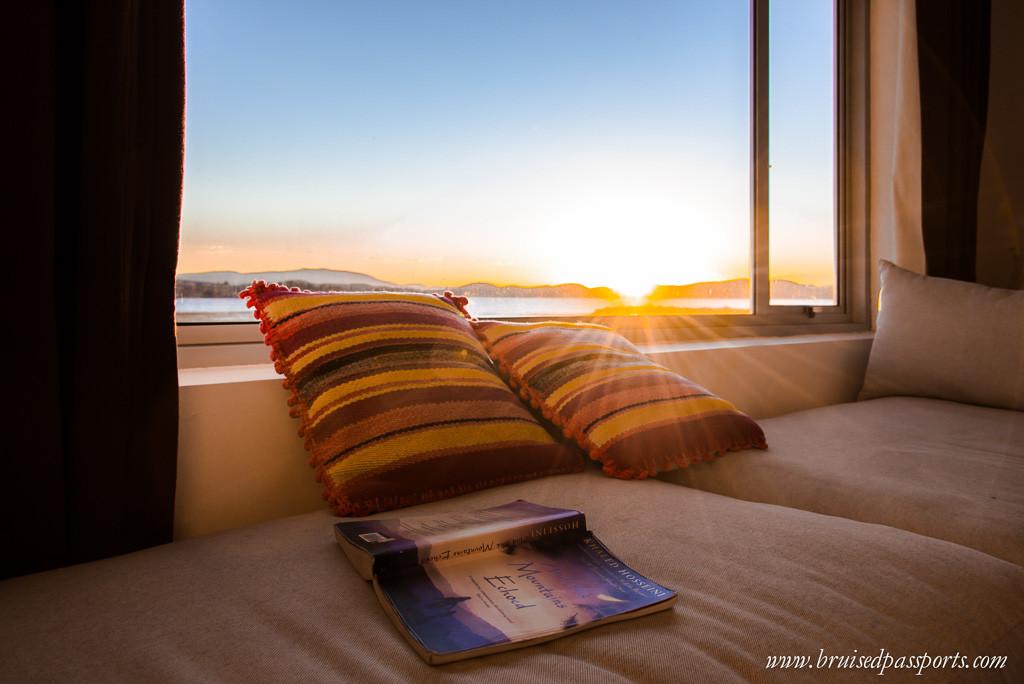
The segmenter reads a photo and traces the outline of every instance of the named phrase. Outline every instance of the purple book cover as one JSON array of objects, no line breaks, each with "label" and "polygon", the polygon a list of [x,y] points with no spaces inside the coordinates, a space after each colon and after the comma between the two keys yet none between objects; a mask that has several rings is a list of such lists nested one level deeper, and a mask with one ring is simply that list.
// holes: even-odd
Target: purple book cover
[{"label": "purple book cover", "polygon": [[377,576],[375,583],[379,594],[392,608],[392,615],[412,638],[419,642],[429,662],[443,662],[473,655],[472,651],[489,652],[513,645],[528,645],[606,622],[669,607],[676,594],[634,572],[591,535],[584,534],[522,544],[443,563],[414,567]]}]

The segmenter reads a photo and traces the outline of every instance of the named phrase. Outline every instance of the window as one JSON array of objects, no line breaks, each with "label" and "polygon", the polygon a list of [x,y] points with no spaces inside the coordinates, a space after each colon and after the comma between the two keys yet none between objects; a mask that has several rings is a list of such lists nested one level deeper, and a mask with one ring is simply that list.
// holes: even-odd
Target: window
[{"label": "window", "polygon": [[[829,304],[835,304],[835,119],[835,18],[832,3],[821,0],[787,0],[771,2],[769,9],[769,139],[768,143],[770,304],[802,303],[800,295]],[[815,286],[811,289],[793,289],[793,283]]]},{"label": "window", "polygon": [[705,0],[632,3],[559,0],[256,3],[236,1],[186,1],[188,91],[185,182],[178,284],[178,322],[253,320],[236,295],[254,272],[308,286],[452,289],[470,297],[470,311],[479,317],[597,315],[621,328],[658,327],[668,339],[693,326],[735,331],[750,324],[848,321],[844,185],[841,169],[844,144],[841,67],[845,3],[808,0]]}]

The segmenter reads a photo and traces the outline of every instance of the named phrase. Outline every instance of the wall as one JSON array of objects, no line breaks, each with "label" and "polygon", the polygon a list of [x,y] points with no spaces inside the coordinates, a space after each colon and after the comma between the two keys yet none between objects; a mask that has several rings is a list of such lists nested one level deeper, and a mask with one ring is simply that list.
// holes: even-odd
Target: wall
[{"label": "wall", "polygon": [[[174,537],[180,539],[285,516],[320,510],[325,506],[297,431],[298,421],[290,417],[286,403],[288,393],[269,364],[220,368],[196,368],[179,370],[180,394],[179,456]],[[757,419],[821,405],[854,400],[859,389],[870,346],[870,333],[691,343],[644,348],[651,358],[734,403],[741,410]]]},{"label": "wall", "polygon": [[838,335],[812,335],[783,338],[719,341],[707,344],[689,343],[644,350],[652,359],[730,401],[740,410],[757,420],[825,405],[854,401],[861,387],[872,338],[870,332]]},{"label": "wall", "polygon": [[204,369],[179,370],[179,443],[174,535],[177,539],[320,509],[325,506],[297,430],[299,421],[290,417],[286,403],[289,395],[271,366],[267,365]]}]

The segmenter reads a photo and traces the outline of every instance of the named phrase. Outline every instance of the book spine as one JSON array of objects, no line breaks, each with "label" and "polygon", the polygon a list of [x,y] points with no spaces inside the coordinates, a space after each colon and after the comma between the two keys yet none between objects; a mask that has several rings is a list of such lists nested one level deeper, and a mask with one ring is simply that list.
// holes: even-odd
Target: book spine
[{"label": "book spine", "polygon": [[[584,535],[587,531],[585,515],[581,512],[567,511],[565,515],[539,520],[533,520],[519,524],[513,523],[500,529],[468,534],[460,537],[419,548],[418,564],[422,565],[428,563],[442,563],[449,560],[460,559],[472,555],[497,550],[508,550],[522,544],[530,542],[537,543],[554,537]],[[409,558],[389,555],[376,558],[374,569],[376,573],[410,566]]]}]

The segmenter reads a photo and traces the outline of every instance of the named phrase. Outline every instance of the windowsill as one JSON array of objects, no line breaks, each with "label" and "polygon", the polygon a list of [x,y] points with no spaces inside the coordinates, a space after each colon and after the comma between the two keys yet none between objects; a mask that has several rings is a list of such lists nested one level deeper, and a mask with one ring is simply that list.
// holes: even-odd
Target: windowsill
[{"label": "windowsill", "polygon": [[[869,331],[844,333],[827,333],[772,337],[738,338],[709,341],[692,341],[637,345],[641,352],[652,357],[664,354],[746,348],[785,347],[813,343],[824,343],[871,339],[874,334]],[[185,387],[190,386],[228,384],[273,380],[280,381],[284,378],[276,372],[272,363],[263,363],[187,368],[179,368],[179,386]]]},{"label": "windowsill", "polygon": [[[754,316],[746,315],[726,315],[639,317],[615,317],[590,321],[612,328],[642,349],[655,353],[678,351],[736,348],[829,340],[831,335],[863,334],[867,330],[866,318],[834,312],[815,313],[813,323],[805,314],[788,307],[784,311]],[[179,370],[260,366],[270,366],[270,351],[258,324],[181,324],[177,329]],[[526,322],[545,319],[514,319]]]},{"label": "windowsill", "polygon": [[669,342],[650,345],[637,344],[641,352],[648,355],[656,355],[660,353],[669,353],[734,348],[777,346],[863,339],[871,339],[874,334],[870,331],[860,331],[847,333],[829,333],[798,335],[782,337],[764,337],[724,339],[708,341]]},{"label": "windowsill", "polygon": [[276,372],[272,363],[209,367],[187,368],[180,368],[178,372],[179,386],[184,387],[188,386],[228,384],[272,380],[282,381],[284,377]]}]

